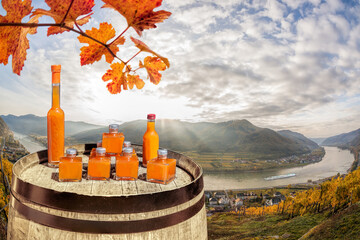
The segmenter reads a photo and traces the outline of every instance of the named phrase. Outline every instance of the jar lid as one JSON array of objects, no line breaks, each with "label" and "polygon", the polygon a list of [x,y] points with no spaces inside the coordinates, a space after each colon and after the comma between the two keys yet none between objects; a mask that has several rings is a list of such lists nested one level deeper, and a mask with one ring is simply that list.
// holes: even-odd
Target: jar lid
[{"label": "jar lid", "polygon": [[66,150],[66,154],[72,155],[76,155],[77,154],[77,150],[73,148],[69,148]]},{"label": "jar lid", "polygon": [[119,125],[117,124],[110,124],[109,127],[109,129],[119,129]]},{"label": "jar lid", "polygon": [[155,114],[148,114],[147,117],[147,119],[151,120],[155,120],[156,116]]},{"label": "jar lid", "polygon": [[124,147],[131,147],[131,142],[129,141],[124,141],[124,144],[123,142]]},{"label": "jar lid", "polygon": [[133,148],[131,147],[125,147],[124,149],[123,147],[123,152],[126,153],[132,153],[133,152]]},{"label": "jar lid", "polygon": [[103,154],[107,153],[106,152],[106,149],[102,147],[98,147],[97,149],[96,147],[96,153]]},{"label": "jar lid", "polygon": [[165,149],[158,149],[158,155],[167,155],[168,151]]}]

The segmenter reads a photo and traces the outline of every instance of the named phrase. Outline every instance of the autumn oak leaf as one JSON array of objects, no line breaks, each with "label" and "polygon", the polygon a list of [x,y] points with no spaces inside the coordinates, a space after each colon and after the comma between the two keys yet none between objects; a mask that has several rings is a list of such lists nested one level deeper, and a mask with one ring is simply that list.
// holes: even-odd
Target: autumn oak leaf
[{"label": "autumn oak leaf", "polygon": [[[97,61],[101,60],[102,56],[105,55],[105,58],[108,63],[112,63],[114,57],[105,46],[95,41],[84,36],[80,35],[77,39],[82,43],[87,43],[90,45],[81,47],[81,51],[80,55],[81,61],[81,65],[91,64]],[[115,36],[116,32],[111,24],[104,22],[106,23],[100,23],[99,29],[93,28],[90,30],[86,30],[85,33],[91,37],[105,44],[111,39]],[[115,54],[119,51],[118,45],[122,45],[125,41],[125,37],[119,37],[112,42],[108,45],[109,49]]]},{"label": "autumn oak leaf", "polygon": [[132,37],[130,37],[131,39],[134,43],[136,47],[140,49],[140,50],[144,52],[148,52],[153,54],[160,58],[166,65],[169,69],[170,65],[170,64],[167,58],[163,57],[150,49],[146,44],[139,40]]},{"label": "autumn oak leaf", "polygon": [[102,7],[111,8],[117,11],[126,18],[129,27],[133,27],[140,37],[143,30],[147,29],[156,28],[156,24],[162,22],[168,18],[172,13],[167,11],[162,10],[155,12],[152,10],[162,5],[162,0],[121,0],[123,1],[115,0],[103,0],[104,4]]},{"label": "autumn oak leaf", "polygon": [[[24,65],[24,61],[26,60],[26,50],[29,49],[29,42],[27,38],[27,34],[36,34],[36,28],[25,27],[15,26],[6,26],[0,28],[0,63],[7,65],[9,56],[12,55],[12,64],[13,72],[19,75]],[[2,5],[7,14],[6,16],[0,16],[0,23],[17,23],[21,22],[23,18],[31,13],[32,9],[31,4],[31,0],[3,0]],[[34,17],[30,19],[29,23],[38,23],[38,17]]]},{"label": "autumn oak leaf", "polygon": [[128,74],[126,79],[127,81],[127,83],[130,89],[133,89],[134,84],[135,85],[137,89],[142,89],[144,87],[145,83],[139,76],[140,75],[132,75]]},{"label": "autumn oak leaf", "polygon": [[[52,17],[57,24],[62,23],[62,22],[68,27],[73,28],[75,23],[81,26],[88,22],[92,14],[92,9],[94,5],[94,0],[74,0],[71,6],[70,10],[67,15],[66,14],[69,8],[72,0],[44,0],[50,8],[50,10],[37,9],[33,12],[32,16],[41,16],[46,15]],[[47,36],[51,36],[50,35],[62,33],[69,30],[65,28],[54,26],[48,28]],[[87,15],[79,19],[77,18],[83,15]],[[66,19],[63,21],[65,15],[66,15]]]},{"label": "autumn oak leaf", "polygon": [[102,80],[105,81],[113,80],[107,84],[108,91],[112,94],[116,94],[121,92],[121,87],[122,85],[125,91],[127,88],[127,83],[126,79],[125,74],[123,70],[126,64],[117,62],[110,65],[111,69],[108,69],[106,73],[103,75]]},{"label": "autumn oak leaf", "polygon": [[146,68],[150,81],[156,85],[160,82],[161,78],[162,75],[158,72],[160,71],[164,71],[166,69],[166,65],[160,58],[156,57],[151,57],[149,56],[144,59],[144,64],[140,61],[139,65],[142,69],[142,67]]}]

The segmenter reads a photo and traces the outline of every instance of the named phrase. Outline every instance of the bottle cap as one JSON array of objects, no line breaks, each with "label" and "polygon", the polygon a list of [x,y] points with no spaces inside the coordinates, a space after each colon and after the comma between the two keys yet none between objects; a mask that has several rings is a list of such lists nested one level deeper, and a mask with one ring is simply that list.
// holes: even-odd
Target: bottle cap
[{"label": "bottle cap", "polygon": [[156,116],[155,114],[148,114],[147,117],[147,119],[151,120],[155,120]]},{"label": "bottle cap", "polygon": [[77,150],[73,148],[70,148],[66,150],[66,154],[71,155],[76,155],[77,154]]},{"label": "bottle cap", "polygon": [[167,155],[167,152],[169,152],[165,149],[158,149],[158,155]]},{"label": "bottle cap", "polygon": [[131,142],[129,141],[124,141],[124,144],[123,142],[124,147],[131,147]]},{"label": "bottle cap", "polygon": [[131,147],[125,147],[124,149],[123,147],[123,152],[126,153],[132,153],[133,152],[133,148]]},{"label": "bottle cap", "polygon": [[96,153],[103,154],[107,153],[106,152],[106,149],[102,147],[98,147],[97,149],[96,147]]},{"label": "bottle cap", "polygon": [[113,130],[118,129],[119,129],[119,125],[117,124],[110,124],[109,127],[109,129],[115,129]]},{"label": "bottle cap", "polygon": [[60,72],[61,70],[61,65],[51,65],[51,71],[54,72]]}]

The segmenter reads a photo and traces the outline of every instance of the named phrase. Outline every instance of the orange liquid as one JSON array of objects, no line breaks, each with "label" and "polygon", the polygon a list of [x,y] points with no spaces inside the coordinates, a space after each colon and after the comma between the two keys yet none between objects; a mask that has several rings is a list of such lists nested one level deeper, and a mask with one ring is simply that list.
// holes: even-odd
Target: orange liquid
[{"label": "orange liquid", "polygon": [[88,179],[91,180],[109,180],[110,178],[110,171],[111,169],[110,158],[103,156],[95,156],[97,157],[90,158],[88,164]]},{"label": "orange liquid", "polygon": [[147,130],[144,135],[143,138],[143,166],[145,167],[147,166],[147,162],[152,159],[157,158],[157,151],[159,148],[159,137],[156,131],[155,130],[155,122],[148,121],[147,124]]},{"label": "orange liquid", "polygon": [[59,181],[62,182],[77,182],[81,181],[82,177],[82,158],[80,157],[62,157],[60,158],[59,167]]},{"label": "orange liquid", "polygon": [[53,86],[53,91],[52,98],[53,96],[52,106],[47,115],[47,126],[48,148],[48,160],[49,166],[54,167],[58,166],[60,158],[64,156],[64,111],[60,107],[60,86]]},{"label": "orange liquid", "polygon": [[176,172],[176,159],[154,159],[150,161],[149,161],[147,165],[147,181],[156,183],[167,184],[174,180]]},{"label": "orange liquid", "polygon": [[102,143],[102,147],[106,148],[106,152],[112,155],[120,154],[122,152],[122,148],[124,140],[124,136],[123,133],[103,133]]},{"label": "orange liquid", "polygon": [[96,155],[96,148],[92,148],[92,150],[91,150],[89,158],[95,157]]},{"label": "orange liquid", "polygon": [[116,180],[136,180],[138,177],[138,169],[139,163],[137,158],[135,158],[132,154],[129,156],[117,156],[116,159]]}]

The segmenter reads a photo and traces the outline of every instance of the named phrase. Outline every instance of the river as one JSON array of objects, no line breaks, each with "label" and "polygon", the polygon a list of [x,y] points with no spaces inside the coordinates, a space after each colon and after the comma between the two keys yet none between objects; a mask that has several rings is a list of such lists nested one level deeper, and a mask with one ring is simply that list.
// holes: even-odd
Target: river
[{"label": "river", "polygon": [[[347,171],[351,166],[354,160],[354,155],[348,150],[344,150],[334,147],[325,147],[325,155],[320,162],[300,167],[281,169],[264,170],[253,172],[232,172],[208,173],[204,174],[204,182],[205,190],[239,189],[248,189],[279,186],[284,185],[300,183],[305,183],[310,179],[313,181],[336,175],[338,173],[342,174],[347,172]],[[285,178],[267,181],[263,179],[270,176],[285,175],[283,174],[295,173],[296,177]]]},{"label": "river", "polygon": [[[347,172],[347,171],[351,166],[354,160],[354,155],[348,150],[342,150],[335,147],[325,147],[325,155],[320,162],[300,167],[281,169],[264,170],[251,172],[234,172],[204,173],[204,184],[205,190],[239,189],[248,189],[279,186],[284,185],[300,183],[305,183],[309,180],[315,181],[321,179],[336,175],[338,173],[342,174]],[[14,132],[14,136],[31,153],[45,149],[45,147],[38,143],[28,136]],[[285,175],[283,174],[296,173],[295,177],[267,181],[263,179],[270,176]]]},{"label": "river", "polygon": [[17,140],[31,153],[46,149],[46,147],[45,147],[39,143],[35,141],[30,137],[26,135],[15,132],[13,132],[14,134],[14,138]]}]

